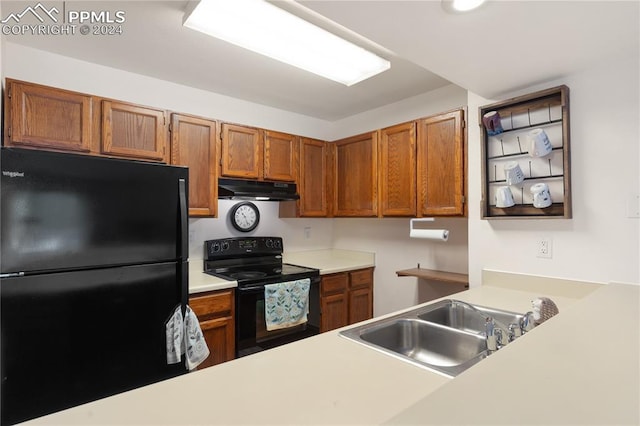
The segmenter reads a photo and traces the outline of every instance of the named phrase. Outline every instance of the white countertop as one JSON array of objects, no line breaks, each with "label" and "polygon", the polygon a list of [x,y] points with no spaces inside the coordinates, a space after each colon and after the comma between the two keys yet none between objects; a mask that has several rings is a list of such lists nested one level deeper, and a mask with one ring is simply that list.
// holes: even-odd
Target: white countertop
[{"label": "white countertop", "polygon": [[[638,424],[639,374],[638,308],[640,287],[610,284],[580,299],[552,296],[561,313],[452,380],[344,339],[333,331],[159,383],[33,420],[34,424],[414,424],[568,424]],[[455,295],[456,299],[521,312],[529,310],[532,298],[545,295],[483,285]]]},{"label": "white countertop", "polygon": [[206,274],[203,271],[203,259],[189,259],[189,293],[191,294],[237,287],[237,281],[233,281],[227,280]]},{"label": "white countertop", "polygon": [[334,249],[328,249],[324,250],[318,250],[295,252],[287,252],[283,254],[283,262],[319,269],[322,275],[372,267],[375,267],[375,254],[368,252]]}]

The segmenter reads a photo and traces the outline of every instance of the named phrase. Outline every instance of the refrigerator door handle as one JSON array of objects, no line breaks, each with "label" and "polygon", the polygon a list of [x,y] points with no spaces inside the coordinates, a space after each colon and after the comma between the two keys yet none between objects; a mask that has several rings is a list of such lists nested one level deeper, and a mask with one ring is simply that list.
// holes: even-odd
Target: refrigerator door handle
[{"label": "refrigerator door handle", "polygon": [[23,272],[17,272],[15,273],[8,273],[0,274],[0,279],[2,278],[21,277],[25,275],[25,273]]},{"label": "refrigerator door handle", "polygon": [[181,243],[179,257],[185,261],[188,257],[188,211],[187,200],[186,183],[185,179],[179,179],[179,193],[180,215],[181,239]]}]

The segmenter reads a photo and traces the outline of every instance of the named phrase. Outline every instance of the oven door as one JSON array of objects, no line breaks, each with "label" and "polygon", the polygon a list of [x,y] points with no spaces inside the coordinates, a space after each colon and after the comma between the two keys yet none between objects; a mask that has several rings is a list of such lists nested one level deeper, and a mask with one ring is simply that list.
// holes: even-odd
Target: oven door
[{"label": "oven door", "polygon": [[264,284],[257,284],[246,286],[239,286],[236,290],[236,357],[240,357],[302,339],[319,333],[319,287],[320,281],[319,277],[313,277],[309,292],[309,308],[308,321],[304,324],[279,330],[267,331],[265,317]]}]

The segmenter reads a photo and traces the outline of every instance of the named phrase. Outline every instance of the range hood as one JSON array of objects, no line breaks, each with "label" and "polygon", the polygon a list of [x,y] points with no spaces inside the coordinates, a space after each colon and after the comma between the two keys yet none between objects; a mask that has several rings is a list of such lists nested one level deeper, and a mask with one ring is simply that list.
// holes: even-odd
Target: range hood
[{"label": "range hood", "polygon": [[220,178],[218,181],[218,199],[238,199],[264,201],[281,201],[296,200],[300,198],[297,192],[297,187],[295,183],[263,181],[253,181],[238,179],[232,179]]}]

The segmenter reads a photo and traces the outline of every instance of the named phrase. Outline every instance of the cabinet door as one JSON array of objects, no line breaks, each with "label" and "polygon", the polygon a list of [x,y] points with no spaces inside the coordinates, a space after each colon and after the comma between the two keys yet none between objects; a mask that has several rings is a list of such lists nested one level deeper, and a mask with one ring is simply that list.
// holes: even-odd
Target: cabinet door
[{"label": "cabinet door", "polygon": [[423,215],[456,216],[464,216],[464,133],[463,110],[457,110],[421,120],[419,129],[417,153],[418,157],[419,213]]},{"label": "cabinet door", "polygon": [[345,139],[335,142],[335,149],[333,159],[334,200],[333,207],[335,216],[357,216],[366,217],[377,216],[377,132],[372,132]]},{"label": "cabinet door", "polygon": [[232,318],[226,317],[202,321],[201,320],[200,325],[204,337],[210,351],[209,357],[198,366],[197,369],[202,369],[234,359],[235,354],[234,341],[234,322]]},{"label": "cabinet door", "polygon": [[299,188],[300,198],[299,202],[300,216],[307,217],[327,217],[329,213],[328,206],[328,194],[327,190],[328,178],[327,162],[328,154],[327,142],[305,138],[301,138],[300,145],[300,171]]},{"label": "cabinet door", "polygon": [[354,289],[349,291],[349,324],[351,324],[369,319],[373,317],[373,294],[372,289],[368,287]]},{"label": "cabinet door", "polygon": [[373,268],[368,268],[349,272],[349,324],[369,319],[373,317]]},{"label": "cabinet door", "polygon": [[298,143],[298,137],[293,135],[271,131],[265,131],[264,144],[264,179],[270,180],[287,181],[296,181],[297,174],[297,170],[296,166],[298,162],[297,153]]},{"label": "cabinet door", "polygon": [[394,126],[381,130],[379,145],[380,158],[379,165],[380,211],[380,216],[416,216],[416,153],[415,122],[411,122]]},{"label": "cabinet door", "polygon": [[203,335],[210,351],[210,356],[197,367],[200,369],[231,360],[235,358],[235,319],[234,290],[219,290],[199,295],[190,297],[189,304],[191,308],[198,318]]},{"label": "cabinet door", "polygon": [[349,324],[348,305],[348,301],[346,292],[339,293],[321,297],[321,322],[320,331],[324,332],[345,326]]},{"label": "cabinet door", "polygon": [[6,119],[5,146],[28,146],[78,152],[89,152],[92,147],[92,97],[60,89],[8,80],[7,81]]},{"label": "cabinet door", "polygon": [[103,100],[102,105],[102,153],[113,155],[146,160],[161,161],[168,160],[165,156],[166,138],[165,111],[161,110],[138,106],[125,103]]},{"label": "cabinet door", "polygon": [[248,178],[257,179],[262,176],[263,166],[261,133],[259,129],[224,123],[222,125],[222,149],[221,175],[228,177]]},{"label": "cabinet door", "polygon": [[207,120],[178,114],[172,114],[171,127],[171,164],[189,167],[189,215],[193,217],[211,217],[216,215],[217,199],[216,164],[216,121]]}]

